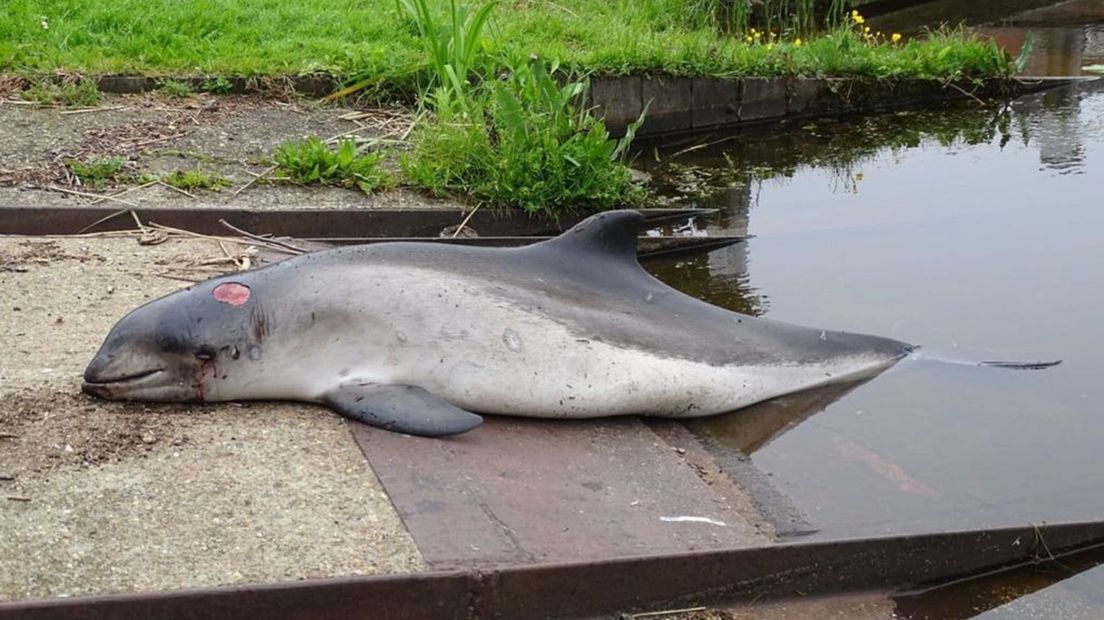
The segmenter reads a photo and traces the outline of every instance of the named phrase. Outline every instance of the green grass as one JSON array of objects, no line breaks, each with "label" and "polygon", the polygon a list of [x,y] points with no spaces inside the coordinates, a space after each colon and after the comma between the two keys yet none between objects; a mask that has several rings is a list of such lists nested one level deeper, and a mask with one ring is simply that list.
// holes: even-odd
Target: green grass
[{"label": "green grass", "polygon": [[166,96],[174,98],[185,98],[194,94],[195,92],[192,86],[187,82],[176,80],[165,80],[160,83],[159,91]]},{"label": "green grass", "polygon": [[[624,155],[633,137],[611,140],[603,122],[590,114],[581,104],[585,99],[585,82],[567,80],[562,86],[554,80],[555,68],[538,59],[512,61],[500,68],[509,78],[489,81],[466,88],[462,94],[439,88],[430,100],[438,106],[433,114],[417,126],[413,138],[413,150],[402,158],[402,170],[410,181],[439,196],[458,195],[479,203],[553,215],[569,212],[595,211],[632,205],[643,200],[643,189],[632,182],[630,169],[624,164]],[[443,93],[450,93],[447,108],[441,107]]]},{"label": "green grass", "polygon": [[[0,26],[0,71],[43,73],[58,70],[100,74],[195,75],[286,75],[323,71],[378,80],[391,88],[412,86],[426,59],[415,22],[402,15],[394,0],[205,0],[194,2],[171,0],[6,0]],[[565,68],[612,74],[647,71],[684,75],[833,75],[950,77],[991,75],[1000,62],[986,43],[956,35],[903,45],[864,45],[863,51],[842,53],[837,41],[818,39],[796,47],[793,33],[782,32],[778,45],[749,44],[740,36],[721,36],[716,25],[701,19],[700,0],[557,0],[513,0],[500,4],[490,20],[488,34],[475,44],[491,52],[498,41],[520,54],[534,53],[560,61]],[[444,13],[444,1],[433,0],[439,15]]]},{"label": "green grass", "polygon": [[89,107],[98,105],[101,99],[101,95],[94,81],[83,79],[64,80],[59,83],[47,80],[41,80],[33,82],[22,94],[22,98],[44,105],[57,105],[75,107]]},{"label": "green grass", "polygon": [[177,171],[160,177],[160,181],[173,187],[188,191],[192,191],[201,189],[213,191],[219,191],[233,184],[226,177],[196,169]]},{"label": "green grass", "polygon": [[380,165],[385,158],[385,154],[377,152],[361,153],[353,140],[342,141],[335,147],[330,147],[317,137],[311,137],[304,140],[286,142],[278,147],[273,158],[278,167],[277,173],[299,184],[332,184],[351,188],[355,187],[367,193],[391,186],[393,182],[392,174]]},{"label": "green grass", "polygon": [[119,174],[123,169],[126,160],[122,157],[114,157],[110,158],[85,160],[68,159],[64,162],[69,171],[80,180],[82,185],[99,190],[119,180]]},{"label": "green grass", "polygon": [[413,134],[413,150],[401,158],[401,166],[408,180],[438,195],[459,195],[479,203],[553,215],[574,211],[594,211],[632,204],[643,197],[643,191],[633,183],[623,159],[637,125],[622,140],[611,140],[603,122],[585,108],[587,81],[559,71],[557,63],[549,63],[536,56],[528,57],[491,52],[495,45],[480,45],[486,23],[498,0],[488,0],[473,11],[450,0],[448,13],[440,21],[432,13],[429,0],[398,0],[416,27],[429,58],[430,76],[423,88],[422,102],[424,117]]}]

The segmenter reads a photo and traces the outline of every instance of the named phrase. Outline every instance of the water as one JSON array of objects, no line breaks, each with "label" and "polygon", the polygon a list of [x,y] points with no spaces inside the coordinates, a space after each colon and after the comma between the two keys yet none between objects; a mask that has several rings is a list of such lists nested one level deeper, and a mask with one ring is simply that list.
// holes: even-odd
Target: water
[{"label": "water", "polygon": [[[1015,54],[1025,45],[1029,31],[1033,38],[1032,49],[1023,71],[1024,75],[1043,76],[1099,75],[1104,64],[1104,23],[1077,25],[1047,25],[1043,26],[1027,25],[989,26],[978,28],[980,34],[995,39],[998,44]],[[1101,15],[1100,20],[1104,22],[1104,1],[1097,5]],[[1096,67],[1095,71],[1088,70],[1089,67]]]},{"label": "water", "polygon": [[[751,242],[698,257],[649,265],[670,284],[729,308],[812,326],[884,335],[922,345],[922,353],[867,383],[794,397],[697,423],[694,427],[744,451],[820,530],[815,537],[892,534],[1104,518],[1104,380],[1104,87],[1094,84],[1021,98],[1006,109],[962,108],[813,123],[733,136],[708,136],[717,145],[678,156],[674,161],[703,167],[724,190],[693,202],[721,208],[724,216],[709,231],[756,234]],[[1004,370],[943,361],[1042,360],[1063,359],[1061,366],[1043,371]],[[685,143],[644,154],[650,162],[686,147]],[[654,174],[671,176],[670,167],[656,166]]]}]

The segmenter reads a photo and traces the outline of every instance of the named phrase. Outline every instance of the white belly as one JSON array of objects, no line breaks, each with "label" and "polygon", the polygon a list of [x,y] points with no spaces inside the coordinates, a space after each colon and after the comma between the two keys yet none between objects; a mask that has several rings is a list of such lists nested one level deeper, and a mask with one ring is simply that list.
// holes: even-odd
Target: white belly
[{"label": "white belly", "polygon": [[[383,280],[375,273],[375,287],[386,289],[388,331],[364,350],[382,347],[382,356],[368,355],[353,374],[363,380],[419,386],[461,407],[476,412],[536,417],[579,418],[634,414],[665,417],[693,417],[729,411],[799,389],[837,381],[871,365],[860,360],[833,360],[832,367],[803,365],[783,366],[721,366],[608,344],[549,318],[541,309],[520,307],[504,297],[488,294],[483,283],[458,279],[441,286],[438,275],[403,271]],[[656,329],[655,325],[640,325],[639,329]]]}]

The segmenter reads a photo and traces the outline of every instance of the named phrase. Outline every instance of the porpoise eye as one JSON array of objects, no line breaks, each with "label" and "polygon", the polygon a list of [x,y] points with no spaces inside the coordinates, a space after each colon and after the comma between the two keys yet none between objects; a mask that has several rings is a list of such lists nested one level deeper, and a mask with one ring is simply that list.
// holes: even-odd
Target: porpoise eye
[{"label": "porpoise eye", "polygon": [[214,360],[216,355],[215,351],[209,347],[201,347],[195,351],[195,358],[199,360],[204,362]]}]

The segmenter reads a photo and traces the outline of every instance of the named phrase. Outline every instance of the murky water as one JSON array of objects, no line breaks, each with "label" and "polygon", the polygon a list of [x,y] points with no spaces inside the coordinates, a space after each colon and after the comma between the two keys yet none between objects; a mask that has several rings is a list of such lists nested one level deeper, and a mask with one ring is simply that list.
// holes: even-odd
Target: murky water
[{"label": "murky water", "polygon": [[[801,324],[884,335],[922,345],[922,353],[863,385],[802,395],[701,422],[696,427],[744,451],[819,529],[822,537],[918,532],[1104,517],[1104,213],[1104,85],[1094,84],[1021,98],[1006,109],[963,108],[813,123],[739,135],[698,137],[715,145],[674,157],[673,161],[705,167],[709,184],[728,187],[696,203],[722,208],[720,223],[709,230],[757,235],[750,242],[703,256],[650,265],[657,276],[722,306]],[[979,368],[961,361],[1063,359],[1062,365],[1044,372]],[[698,182],[703,173],[663,164],[653,171]],[[649,161],[666,161],[689,141],[642,155]]]}]

